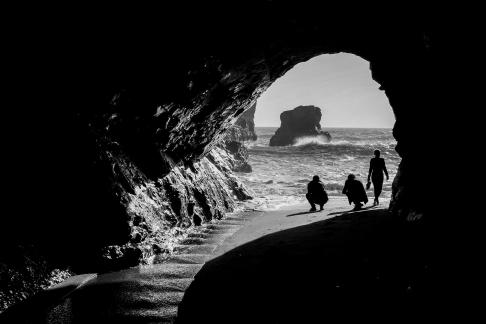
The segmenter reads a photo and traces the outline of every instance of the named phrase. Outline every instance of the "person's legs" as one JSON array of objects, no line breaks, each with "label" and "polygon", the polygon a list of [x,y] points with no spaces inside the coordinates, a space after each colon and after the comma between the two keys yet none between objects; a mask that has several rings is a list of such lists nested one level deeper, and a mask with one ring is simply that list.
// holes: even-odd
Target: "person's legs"
[{"label": "person's legs", "polygon": [[383,184],[383,178],[379,178],[377,179],[373,179],[372,182],[373,182],[374,194],[375,198],[374,199],[374,205],[378,205],[379,203],[379,196],[381,195]]},{"label": "person's legs", "polygon": [[321,202],[321,210],[325,209],[323,208],[326,203],[327,203],[329,199],[327,193],[328,192],[324,192],[324,194],[323,198]]},{"label": "person's legs", "polygon": [[320,210],[323,210],[324,204],[326,204],[328,200],[327,194],[323,196],[317,201],[316,200],[317,205],[318,203],[320,207]]},{"label": "person's legs", "polygon": [[362,203],[359,201],[354,201],[354,204],[355,206],[353,210],[360,210],[362,207]]},{"label": "person's legs", "polygon": [[314,202],[310,194],[308,193],[307,192],[306,197],[308,201],[311,206],[310,212],[311,211],[316,211],[316,207]]}]

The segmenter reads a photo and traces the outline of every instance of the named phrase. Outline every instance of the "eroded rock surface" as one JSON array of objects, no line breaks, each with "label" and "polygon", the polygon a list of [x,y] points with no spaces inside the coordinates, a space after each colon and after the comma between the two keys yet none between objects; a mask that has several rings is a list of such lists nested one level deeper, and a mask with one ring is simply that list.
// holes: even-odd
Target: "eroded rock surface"
[{"label": "eroded rock surface", "polygon": [[299,138],[312,137],[324,142],[328,142],[331,140],[331,136],[328,132],[322,131],[320,123],[322,115],[321,108],[314,106],[299,106],[291,110],[282,112],[280,116],[281,125],[277,130],[274,136],[271,137],[269,144],[271,146],[284,146],[296,144],[296,142]]},{"label": "eroded rock surface", "polygon": [[226,140],[242,142],[249,141],[257,141],[257,136],[255,130],[254,116],[256,111],[256,102],[251,107],[242,113],[238,118],[236,122],[227,132]]},{"label": "eroded rock surface", "polygon": [[174,165],[167,157],[166,161],[171,167],[169,174],[154,181],[150,180],[134,165],[126,161],[123,156],[114,156],[112,161],[114,168],[119,172],[118,177],[124,177],[122,181],[126,186],[117,187],[123,209],[126,210],[126,231],[128,235],[126,244],[120,245],[111,245],[104,248],[100,259],[109,267],[131,266],[142,262],[155,254],[165,253],[170,254],[178,240],[185,233],[183,229],[216,219],[221,219],[225,213],[235,210],[237,201],[251,199],[250,193],[232,172],[232,154],[219,147],[215,147],[208,155],[187,167]]},{"label": "eroded rock surface", "polygon": [[228,129],[226,135],[222,141],[221,145],[229,154],[227,162],[231,165],[231,170],[238,172],[251,172],[252,170],[251,166],[248,162],[249,156],[247,147],[245,146],[245,142],[250,141],[254,141],[258,138],[255,132],[254,117],[256,106],[256,102],[250,108],[241,114],[235,124]]}]

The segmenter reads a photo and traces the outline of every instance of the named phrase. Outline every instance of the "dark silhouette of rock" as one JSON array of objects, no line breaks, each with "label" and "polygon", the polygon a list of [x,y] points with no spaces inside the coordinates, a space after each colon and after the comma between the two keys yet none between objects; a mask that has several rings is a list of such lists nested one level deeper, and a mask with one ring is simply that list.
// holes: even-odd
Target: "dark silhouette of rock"
[{"label": "dark silhouette of rock", "polygon": [[231,126],[226,132],[223,142],[221,146],[229,152],[231,156],[228,160],[232,170],[238,172],[251,172],[252,170],[251,166],[248,162],[248,150],[244,143],[247,141],[254,141],[258,138],[255,132],[254,120],[254,116],[256,108],[256,102],[251,107],[240,115],[234,125]]},{"label": "dark silhouette of rock", "polygon": [[[386,210],[373,210],[345,215],[272,233],[241,245],[205,263],[184,295],[178,310],[177,323],[227,323],[230,317],[232,323],[320,323],[324,320],[332,322],[358,322],[367,319],[374,321],[379,318],[385,322],[396,313],[409,314],[411,318],[428,316],[437,317],[446,298],[441,294],[448,289],[440,281],[430,280],[424,261],[428,259],[424,250],[419,248],[427,239],[406,227],[397,225]],[[218,310],[210,312],[214,300],[219,298]],[[403,238],[414,233],[414,239],[410,242],[404,242]],[[428,302],[417,303],[409,294],[412,289],[415,298]],[[415,248],[416,257],[410,255],[411,245]],[[242,303],[248,307],[245,312],[241,312]],[[418,269],[413,272],[405,269]]]},{"label": "dark silhouette of rock", "polygon": [[281,126],[277,130],[274,136],[270,140],[269,146],[286,146],[295,144],[297,139],[304,137],[316,137],[323,141],[330,141],[331,137],[329,133],[321,130],[321,126],[320,123],[322,115],[320,108],[315,106],[298,106],[292,110],[286,111],[280,114]]},{"label": "dark silhouette of rock", "polygon": [[255,130],[254,117],[256,109],[256,103],[254,103],[249,109],[245,111],[240,115],[235,123],[227,132],[226,139],[239,142],[250,141],[257,141],[257,136]]},{"label": "dark silhouette of rock", "polygon": [[202,223],[202,219],[199,215],[195,214],[193,216],[193,222],[194,226],[200,226]]},{"label": "dark silhouette of rock", "polygon": [[[2,151],[6,164],[2,179],[5,205],[0,242],[0,287],[8,296],[7,284],[12,276],[40,290],[52,270],[70,267],[78,271],[98,271],[123,265],[123,249],[132,246],[146,248],[136,262],[152,255],[152,240],[169,251],[172,235],[191,226],[186,203],[196,201],[196,211],[206,218],[222,215],[248,194],[234,175],[224,156],[229,156],[217,147],[223,131],[275,81],[297,64],[319,55],[345,52],[357,55],[370,62],[371,75],[388,98],[396,117],[394,135],[398,143],[396,149],[403,159],[393,183],[391,211],[401,219],[419,213],[432,224],[442,223],[454,204],[444,203],[443,190],[431,190],[427,182],[432,169],[436,175],[448,174],[471,161],[462,154],[450,154],[451,147],[462,148],[459,136],[442,140],[442,136],[458,125],[468,125],[458,118],[474,118],[478,115],[457,110],[471,94],[471,80],[465,75],[474,61],[465,40],[472,30],[462,33],[461,24],[447,26],[434,22],[426,23],[432,15],[421,9],[404,17],[389,9],[360,11],[358,20],[351,10],[322,10],[316,2],[303,5],[281,1],[235,1],[223,6],[216,2],[172,2],[165,7],[166,15],[143,19],[141,25],[133,21],[134,15],[104,14],[95,10],[85,13],[73,10],[70,15],[39,15],[41,23],[30,17],[21,25],[25,35],[6,39],[8,63],[3,72],[7,84],[3,98],[5,142]],[[27,250],[46,261],[26,274]],[[438,176],[434,178],[434,188],[450,188],[450,177]],[[141,243],[132,242],[132,232],[143,233]],[[30,295],[34,288],[21,297]]]}]

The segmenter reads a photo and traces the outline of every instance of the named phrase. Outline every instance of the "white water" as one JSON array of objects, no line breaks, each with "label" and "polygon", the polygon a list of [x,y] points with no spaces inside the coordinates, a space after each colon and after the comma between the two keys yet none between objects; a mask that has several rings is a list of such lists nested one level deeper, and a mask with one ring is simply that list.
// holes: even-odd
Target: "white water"
[{"label": "white water", "polygon": [[[283,147],[269,147],[268,143],[276,128],[257,128],[258,141],[248,143],[250,154],[250,163],[253,169],[252,173],[241,173],[240,176],[247,185],[255,192],[255,203],[259,204],[263,209],[277,209],[283,206],[290,205],[305,201],[306,186],[314,175],[319,175],[331,197],[340,195],[345,181],[349,173],[355,174],[360,181],[366,182],[370,159],[375,149],[379,149],[385,159],[390,176],[390,181],[385,181],[382,197],[390,197],[391,191],[391,183],[398,167],[400,158],[394,149],[396,144],[391,129],[378,129],[334,128],[326,129],[332,136],[331,142],[327,142],[327,137],[306,137],[299,139],[296,145]],[[369,197],[373,193],[369,191]]]}]

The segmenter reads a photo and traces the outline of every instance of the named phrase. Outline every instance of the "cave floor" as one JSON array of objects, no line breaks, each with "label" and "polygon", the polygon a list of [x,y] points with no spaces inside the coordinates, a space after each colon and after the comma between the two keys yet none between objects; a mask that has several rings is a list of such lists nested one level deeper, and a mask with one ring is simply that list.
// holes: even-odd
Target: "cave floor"
[{"label": "cave floor", "polygon": [[412,245],[407,237],[411,234],[381,206],[352,213],[346,199],[332,196],[324,211],[309,213],[307,205],[290,206],[276,211],[242,213],[208,225],[192,235],[179,247],[178,254],[169,259],[154,260],[155,264],[100,275],[78,289],[62,302],[42,312],[42,322],[55,323],[150,323],[154,322],[201,323],[275,323],[315,322],[315,318],[375,318],[389,314],[399,314],[411,309],[421,309],[424,299],[428,294],[423,283],[427,278],[429,265],[415,231]]}]

